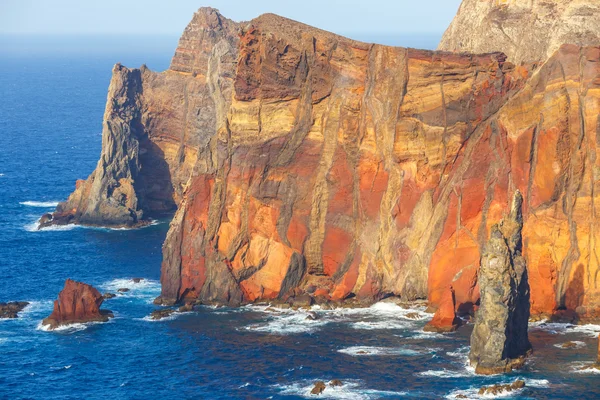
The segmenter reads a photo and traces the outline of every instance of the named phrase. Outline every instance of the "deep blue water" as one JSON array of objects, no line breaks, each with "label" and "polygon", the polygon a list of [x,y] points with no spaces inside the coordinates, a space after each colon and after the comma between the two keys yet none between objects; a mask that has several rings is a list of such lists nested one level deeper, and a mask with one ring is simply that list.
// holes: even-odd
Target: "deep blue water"
[{"label": "deep blue water", "polygon": [[[327,389],[322,398],[370,399],[375,398],[441,398],[465,392],[471,399],[481,385],[508,382],[522,376],[528,385],[518,396],[541,399],[600,398],[600,375],[575,373],[574,369],[581,363],[595,359],[597,326],[572,328],[561,325],[531,328],[531,338],[536,352],[525,370],[506,376],[476,377],[465,366],[470,326],[448,336],[424,334],[421,329],[430,316],[419,309],[419,321],[408,319],[408,311],[392,304],[378,304],[366,310],[317,311],[323,318],[307,322],[305,313],[273,313],[259,307],[207,309],[154,323],[144,318],[155,308],[151,300],[158,295],[162,243],[169,225],[164,223],[139,230],[109,230],[80,228],[34,232],[30,225],[55,202],[64,199],[72,190],[76,179],[86,178],[97,162],[101,143],[101,123],[112,65],[119,60],[128,66],[147,65],[154,70],[166,69],[171,54],[135,54],[12,56],[0,56],[0,301],[26,300],[32,303],[17,320],[0,320],[0,399],[141,399],[192,398],[225,399],[304,398],[316,380],[340,379],[346,384],[340,389]],[[127,286],[131,292],[105,302],[104,307],[115,311],[116,318],[107,323],[73,327],[62,331],[48,332],[38,329],[39,322],[52,311],[52,304],[67,277],[83,281],[109,292]],[[581,341],[579,349],[563,350],[553,345],[570,340]],[[138,285],[130,281],[133,276],[146,279]]]}]

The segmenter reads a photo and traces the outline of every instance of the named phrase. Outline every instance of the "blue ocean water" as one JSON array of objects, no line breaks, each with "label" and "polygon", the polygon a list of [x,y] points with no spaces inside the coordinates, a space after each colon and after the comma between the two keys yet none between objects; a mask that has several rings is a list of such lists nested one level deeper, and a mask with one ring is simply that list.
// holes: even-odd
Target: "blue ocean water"
[{"label": "blue ocean water", "polygon": [[[28,300],[32,304],[15,320],[0,320],[0,399],[146,399],[191,398],[220,399],[311,398],[310,390],[316,380],[341,379],[343,387],[326,389],[319,398],[369,399],[384,398],[455,398],[459,393],[475,399],[479,387],[524,378],[528,386],[514,397],[542,399],[600,399],[600,375],[575,372],[582,363],[595,360],[599,326],[572,327],[558,324],[532,325],[530,335],[536,352],[524,370],[506,376],[478,377],[466,366],[470,325],[451,335],[426,334],[421,329],[430,317],[423,308],[405,309],[393,303],[381,303],[363,310],[315,310],[322,318],[310,322],[302,312],[275,312],[259,306],[236,309],[207,307],[195,313],[181,314],[156,323],[145,318],[155,307],[151,300],[159,294],[161,247],[169,225],[166,221],[140,230],[114,230],[79,228],[36,231],[31,228],[39,216],[72,191],[76,179],[86,178],[97,162],[101,143],[101,124],[112,65],[119,60],[129,67],[145,64],[158,71],[167,68],[171,54],[142,53],[32,56],[13,54],[0,56],[0,301]],[[47,332],[40,329],[39,322],[51,312],[52,304],[67,277],[83,281],[110,293],[127,286],[131,291],[103,303],[116,314],[109,323],[74,326],[66,330]],[[577,349],[561,349],[555,345],[576,340]],[[136,285],[132,277],[145,278]]]}]

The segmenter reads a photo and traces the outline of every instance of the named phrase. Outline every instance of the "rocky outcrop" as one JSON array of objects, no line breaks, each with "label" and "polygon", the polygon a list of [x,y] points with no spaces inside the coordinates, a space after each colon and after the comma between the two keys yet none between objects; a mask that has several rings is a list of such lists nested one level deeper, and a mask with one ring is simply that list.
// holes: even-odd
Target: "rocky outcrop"
[{"label": "rocky outcrop", "polygon": [[213,10],[205,10],[196,14],[181,39],[170,69],[162,73],[153,72],[144,66],[139,69],[129,69],[119,64],[114,66],[104,117],[101,155],[97,167],[87,180],[77,182],[76,189],[66,202],[60,203],[54,213],[40,219],[40,227],[69,224],[95,225],[117,227],[123,226],[132,227],[146,225],[152,217],[174,211],[181,200],[185,185],[193,168],[212,168],[214,141],[217,125],[222,124],[221,104],[230,94],[229,80],[235,61],[231,50],[238,41],[236,25]]},{"label": "rocky outcrop", "polygon": [[528,337],[528,323],[530,311],[530,295],[526,262],[522,255],[522,238],[521,234],[523,226],[522,206],[523,198],[519,190],[514,195],[510,212],[499,224],[492,227],[490,238],[485,247],[481,262],[479,277],[481,295],[480,306],[476,313],[475,324],[471,337],[470,363],[478,374],[491,374],[508,372],[523,365],[526,356],[532,350]]},{"label": "rocky outcrop", "polygon": [[[83,223],[138,224],[152,214],[179,205],[163,247],[162,304],[198,302],[235,304],[308,295],[336,302],[349,298],[365,304],[392,294],[407,300],[426,298],[438,308],[449,284],[454,288],[457,311],[470,312],[479,299],[477,277],[480,259],[493,223],[507,211],[507,199],[518,188],[523,194],[523,254],[527,262],[531,288],[531,305],[533,313],[550,313],[565,308],[590,318],[600,315],[599,263],[594,251],[600,233],[596,216],[600,162],[597,156],[600,101],[600,49],[564,45],[544,63],[515,66],[499,53],[474,55],[406,49],[357,42],[268,13],[245,24],[233,23],[212,9],[200,9],[184,32],[169,70],[162,73],[117,67],[107,109],[102,161],[94,174],[52,218]],[[113,219],[114,206],[130,217]],[[133,192],[119,181],[131,177]],[[101,191],[90,191],[99,178]],[[126,150],[113,144],[129,142]]]},{"label": "rocky outcrop", "polygon": [[455,18],[443,36],[438,48],[446,51],[477,53],[500,51],[505,53],[510,61],[516,63],[547,60],[564,44],[574,44],[582,46],[596,45],[600,44],[600,4],[594,0],[463,0]]},{"label": "rocky outcrop", "polygon": [[67,279],[64,288],[59,294],[58,299],[54,303],[54,308],[52,313],[42,321],[42,325],[46,326],[50,330],[56,329],[60,326],[76,323],[97,322],[105,322],[114,315],[108,310],[99,310],[104,300],[104,299],[98,290],[87,284]]},{"label": "rocky outcrop", "polygon": [[445,292],[445,294],[442,299],[438,308],[434,315],[433,319],[424,326],[424,331],[443,333],[456,331],[461,323],[460,319],[456,316],[455,292],[451,285]]},{"label": "rocky outcrop", "polygon": [[22,302],[17,302],[0,303],[0,319],[5,318],[9,318],[13,319],[18,317],[18,312],[22,311],[30,303],[26,302]]}]

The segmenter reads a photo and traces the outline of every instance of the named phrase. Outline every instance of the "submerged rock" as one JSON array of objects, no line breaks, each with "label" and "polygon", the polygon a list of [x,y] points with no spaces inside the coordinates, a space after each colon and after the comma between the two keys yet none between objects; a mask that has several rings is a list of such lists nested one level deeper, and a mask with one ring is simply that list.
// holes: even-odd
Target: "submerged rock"
[{"label": "submerged rock", "polygon": [[337,379],[334,379],[328,383],[332,387],[336,387],[343,386],[343,384],[341,380]]},{"label": "submerged rock", "polygon": [[507,392],[511,392],[525,387],[525,381],[517,379],[513,383],[507,384],[497,384],[490,386],[482,386],[478,393],[480,396],[491,395],[495,396]]},{"label": "submerged rock", "polygon": [[424,331],[443,333],[456,331],[461,323],[460,319],[456,316],[455,305],[455,295],[454,290],[451,285],[445,293],[440,305],[431,321],[424,326]]},{"label": "submerged rock", "polygon": [[312,390],[311,389],[311,394],[318,395],[320,395],[326,388],[326,386],[324,382],[322,381],[317,381],[314,386]]},{"label": "submerged rock", "polygon": [[171,315],[177,311],[173,309],[159,309],[161,310],[157,310],[153,311],[150,315],[151,320],[159,320],[167,317]]},{"label": "submerged rock", "polygon": [[0,303],[0,318],[18,318],[18,312],[22,311],[30,303],[26,302],[9,302],[7,303]]},{"label": "submerged rock", "polygon": [[130,291],[130,289],[128,288],[120,288],[116,291],[120,293],[125,293]]},{"label": "submerged rock", "polygon": [[141,278],[134,278],[131,280],[135,283],[139,283],[145,279]]},{"label": "submerged rock", "polygon": [[522,365],[532,348],[528,338],[528,325],[530,304],[528,276],[525,260],[522,255],[522,244],[521,231],[523,226],[522,207],[523,197],[518,190],[514,196],[510,212],[499,224],[492,227],[491,236],[484,249],[479,276],[481,299],[480,308],[476,313],[474,329],[471,336],[471,350],[468,357],[477,374],[491,374],[507,372]]},{"label": "submerged rock", "polygon": [[104,299],[98,290],[87,284],[67,279],[64,288],[59,294],[58,299],[54,303],[53,313],[42,321],[42,324],[48,326],[50,330],[55,329],[62,325],[66,325],[75,323],[96,322],[107,322],[113,315],[109,310],[99,310],[104,300]]}]

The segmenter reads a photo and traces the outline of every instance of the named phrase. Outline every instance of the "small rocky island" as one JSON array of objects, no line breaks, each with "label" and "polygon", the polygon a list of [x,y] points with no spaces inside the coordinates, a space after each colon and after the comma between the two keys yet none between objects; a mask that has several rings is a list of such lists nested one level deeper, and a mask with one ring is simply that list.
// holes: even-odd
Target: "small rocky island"
[{"label": "small rocky island", "polygon": [[528,338],[528,323],[530,312],[530,293],[526,263],[522,255],[522,235],[523,221],[522,208],[523,198],[520,192],[516,191],[509,214],[497,225],[492,226],[491,236],[484,249],[479,276],[481,299],[480,307],[476,314],[475,325],[471,338],[470,362],[475,368],[476,373],[485,375],[508,372],[523,365],[526,356],[533,350]]},{"label": "small rocky island", "polygon": [[53,330],[61,326],[77,323],[96,322],[105,322],[114,316],[111,311],[99,309],[105,299],[101,293],[91,285],[67,279],[63,290],[59,293],[58,300],[54,301],[54,308],[52,313],[42,321],[42,325],[49,330]]},{"label": "small rocky island", "polygon": [[18,318],[18,312],[22,311],[30,303],[22,301],[17,301],[15,302],[0,303],[0,319],[5,318],[12,318],[10,319]]}]

